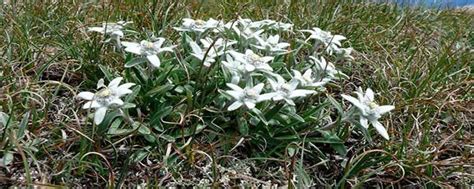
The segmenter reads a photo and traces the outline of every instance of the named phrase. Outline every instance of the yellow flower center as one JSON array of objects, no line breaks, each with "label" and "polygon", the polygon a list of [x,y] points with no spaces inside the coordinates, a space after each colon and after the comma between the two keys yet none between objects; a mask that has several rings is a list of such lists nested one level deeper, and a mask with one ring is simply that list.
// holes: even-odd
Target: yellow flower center
[{"label": "yellow flower center", "polygon": [[368,104],[371,109],[374,109],[378,107],[379,105],[374,102],[371,102]]},{"label": "yellow flower center", "polygon": [[98,91],[95,95],[96,96],[100,98],[102,98],[109,97],[111,94],[111,90],[108,88],[106,87]]}]

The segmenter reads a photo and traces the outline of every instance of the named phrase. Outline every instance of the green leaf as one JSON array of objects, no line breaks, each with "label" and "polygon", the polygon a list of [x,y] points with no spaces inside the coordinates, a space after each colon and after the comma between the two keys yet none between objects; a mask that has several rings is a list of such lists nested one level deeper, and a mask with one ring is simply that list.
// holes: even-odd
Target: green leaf
[{"label": "green leaf", "polygon": [[6,152],[5,152],[4,156],[1,158],[3,165],[7,166],[8,165],[13,161],[14,157],[12,152],[8,151]]},{"label": "green leaf", "polygon": [[17,139],[19,139],[23,138],[23,137],[25,133],[25,131],[28,125],[28,120],[30,116],[30,111],[29,111],[24,114],[19,126],[19,129],[17,135]]},{"label": "green leaf", "polygon": [[242,135],[247,136],[249,133],[249,127],[247,121],[242,117],[241,116],[238,120],[238,127],[239,131],[241,134]]},{"label": "green leaf", "polygon": [[129,61],[124,65],[126,69],[127,68],[133,67],[135,66],[142,63],[147,62],[147,59],[143,57],[138,57],[140,58],[134,58]]},{"label": "green leaf", "polygon": [[323,136],[326,140],[331,141],[338,142],[340,143],[332,143],[330,144],[333,149],[342,156],[346,156],[347,152],[347,149],[345,145],[344,145],[342,140],[334,133],[333,133],[326,131],[322,130],[318,130]]},{"label": "green leaf", "polygon": [[145,94],[148,96],[152,96],[164,93],[164,92],[168,91],[173,88],[173,85],[168,83],[167,84],[159,86],[156,87],[152,89]]},{"label": "green leaf", "polygon": [[99,68],[102,72],[107,80],[111,81],[113,79],[113,75],[108,69],[106,66],[99,64],[99,66],[98,64]]},{"label": "green leaf", "polygon": [[134,100],[137,96],[141,88],[141,86],[135,86],[132,91],[132,93],[126,96],[125,101],[126,102],[130,102]]},{"label": "green leaf", "polygon": [[146,135],[151,134],[151,130],[145,125],[142,124],[138,129],[138,132],[141,134]]},{"label": "green leaf", "polygon": [[9,115],[3,112],[0,112],[0,123],[2,127],[6,127],[8,122],[10,118],[11,117],[7,116]]},{"label": "green leaf", "polygon": [[133,163],[136,163],[142,161],[150,152],[147,150],[139,150],[132,154],[131,158],[131,162]]},{"label": "green leaf", "polygon": [[332,96],[328,95],[327,96],[327,97],[329,101],[336,109],[340,115],[343,115],[344,112],[342,107]]}]

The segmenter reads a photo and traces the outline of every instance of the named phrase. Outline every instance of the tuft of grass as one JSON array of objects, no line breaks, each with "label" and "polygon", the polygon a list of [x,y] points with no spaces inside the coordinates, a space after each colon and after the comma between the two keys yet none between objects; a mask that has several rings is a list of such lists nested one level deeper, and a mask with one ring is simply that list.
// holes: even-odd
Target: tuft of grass
[{"label": "tuft of grass", "polygon": [[[439,10],[399,7],[393,4],[347,3],[332,1],[211,1],[185,1],[63,2],[12,2],[1,4],[0,15],[0,157],[0,184],[7,186],[97,187],[118,187],[144,183],[148,186],[196,185],[203,179],[211,180],[210,185],[221,186],[223,178],[229,179],[231,184],[246,183],[250,186],[291,185],[294,177],[298,187],[310,186],[347,187],[390,186],[399,188],[410,187],[469,187],[474,176],[472,131],[473,107],[472,71],[474,36],[474,17],[471,13],[454,10]],[[180,106],[174,107],[163,102],[158,104],[145,104],[153,101],[146,98],[138,98],[143,107],[153,107],[132,113],[140,120],[149,119],[155,130],[162,132],[149,138],[136,134],[145,131],[134,129],[113,137],[106,137],[107,128],[90,126],[74,97],[80,91],[93,87],[99,78],[109,78],[123,73],[129,78],[135,77],[136,71],[124,70],[123,65],[128,59],[101,42],[98,36],[86,32],[87,27],[97,25],[104,21],[130,20],[142,30],[136,37],[164,36],[175,42],[181,37],[170,28],[179,25],[183,17],[234,19],[238,16],[255,20],[268,18],[293,23],[298,30],[317,27],[348,37],[346,44],[354,48],[355,62],[335,65],[351,78],[330,89],[347,94],[358,86],[370,87],[378,92],[379,104],[395,104],[397,109],[382,121],[391,135],[391,141],[370,140],[364,143],[363,133],[348,133],[345,126],[335,132],[317,132],[306,125],[293,125],[299,132],[278,128],[274,130],[282,135],[271,137],[241,137],[241,133],[255,132],[261,135],[269,134],[264,130],[253,130],[237,119],[234,125],[218,125],[210,121],[200,130],[201,116],[206,115],[198,106],[206,103],[205,94],[193,94],[190,88],[181,89],[189,96],[205,96],[196,102],[185,98]],[[347,155],[343,156],[335,152],[340,141],[327,142],[319,140],[323,134],[329,137],[342,137],[343,144],[348,147]],[[342,101],[336,95],[332,101],[311,105],[315,112],[330,106],[333,101]],[[162,88],[147,88],[139,91],[154,91],[154,96],[158,98],[163,95]],[[230,134],[222,131],[237,125],[242,129]],[[186,110],[186,121],[179,124],[181,108]],[[203,92],[210,95],[218,93],[203,85]],[[174,73],[170,67],[171,77],[184,77],[185,73]],[[111,120],[111,127],[124,124]],[[200,110],[203,115],[194,115],[194,110]]]}]

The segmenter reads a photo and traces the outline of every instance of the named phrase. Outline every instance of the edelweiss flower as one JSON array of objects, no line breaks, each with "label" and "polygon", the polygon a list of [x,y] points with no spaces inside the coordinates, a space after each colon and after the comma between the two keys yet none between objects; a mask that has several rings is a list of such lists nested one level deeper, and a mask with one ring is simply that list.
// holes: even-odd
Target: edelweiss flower
[{"label": "edelweiss flower", "polygon": [[229,72],[230,72],[232,76],[231,83],[236,84],[238,84],[240,81],[242,77],[246,78],[251,74],[245,69],[245,65],[241,62],[236,60],[231,56],[228,53],[226,56],[226,61],[222,61],[222,64],[225,69]]},{"label": "edelweiss flower", "polygon": [[116,108],[121,106],[125,103],[120,99],[120,97],[133,92],[129,88],[135,85],[134,83],[127,83],[119,85],[123,77],[119,77],[114,79],[110,82],[108,86],[105,86],[103,79],[99,80],[97,85],[97,89],[101,89],[96,93],[88,92],[82,92],[77,95],[77,97],[88,101],[81,107],[84,109],[96,109],[94,116],[94,120],[95,124],[100,124],[103,120],[106,114],[108,108]]},{"label": "edelweiss flower", "polygon": [[[112,38],[111,39],[115,39],[119,48],[121,48],[120,45],[120,37],[121,39],[124,35],[123,31],[122,30],[125,25],[132,23],[133,22],[118,21],[120,22],[114,23],[104,23],[103,22],[102,27],[90,27],[89,26],[88,31],[95,32],[99,32],[99,33],[108,35]],[[108,39],[107,38],[106,42],[110,41],[110,39]]]},{"label": "edelweiss flower", "polygon": [[264,86],[263,82],[253,87],[246,87],[243,89],[240,87],[236,85],[231,83],[227,83],[227,86],[231,88],[233,90],[229,90],[225,91],[225,92],[236,100],[235,102],[231,104],[228,108],[228,111],[232,111],[237,109],[243,105],[244,105],[249,109],[253,109],[257,105],[255,104],[259,102],[268,100],[272,98],[274,94],[269,93],[260,95],[261,92]]},{"label": "edelweiss flower", "polygon": [[191,31],[199,33],[202,33],[209,29],[213,29],[219,27],[222,23],[212,18],[206,21],[198,19],[196,20],[188,18],[184,18],[183,21],[182,26],[180,27],[174,27],[175,30],[180,31],[187,31],[185,32]]},{"label": "edelweiss flower", "polygon": [[363,90],[359,87],[356,93],[359,99],[354,98],[354,97],[342,94],[342,97],[353,104],[356,108],[357,107],[361,114],[360,117],[360,123],[364,128],[368,128],[368,121],[376,129],[379,134],[386,139],[389,140],[389,136],[386,130],[382,124],[378,120],[381,116],[381,115],[386,113],[396,108],[392,105],[387,105],[379,106],[374,100],[374,93],[369,87],[364,94]]},{"label": "edelweiss flower", "polygon": [[267,20],[256,21],[249,24],[249,27],[256,28],[267,28],[277,30],[287,31],[292,29],[293,25],[294,24],[279,22],[277,22],[273,20],[271,20],[265,19]]},{"label": "edelweiss flower", "polygon": [[166,47],[161,47],[163,44],[165,40],[164,38],[158,38],[158,40],[154,42],[152,42],[144,40],[139,43],[131,42],[122,42],[122,43],[126,48],[124,50],[134,54],[146,56],[146,57],[151,64],[155,67],[159,67],[161,63],[159,57],[157,56],[159,53],[166,52],[173,52],[172,48],[174,48],[174,46]]},{"label": "edelweiss flower", "polygon": [[318,72],[319,73],[315,73],[321,78],[325,78],[323,80],[329,81],[332,79],[337,79],[337,76],[335,75],[340,75],[345,76],[343,73],[337,70],[336,69],[334,65],[331,62],[327,62],[322,56],[320,59],[318,59],[312,56],[309,56],[310,60],[315,66],[315,68]]},{"label": "edelweiss flower", "polygon": [[123,31],[122,30],[125,25],[132,23],[133,22],[118,21],[120,22],[114,23],[104,23],[103,22],[102,27],[90,27],[89,26],[88,31],[97,32],[113,36],[123,37],[124,35]]},{"label": "edelweiss flower", "polygon": [[258,55],[248,48],[245,53],[246,54],[239,53],[235,51],[229,51],[229,52],[236,60],[241,62],[244,64],[245,68],[248,72],[259,71],[273,71],[272,67],[267,63],[271,61],[272,61],[273,57],[268,56],[264,56],[264,57]]},{"label": "edelweiss flower", "polygon": [[221,38],[218,38],[214,43],[214,40],[208,37],[207,37],[203,39],[200,39],[200,41],[204,48],[209,48],[213,44],[212,48],[214,48],[220,50],[224,50],[224,49],[229,47],[237,43],[236,41],[230,40],[225,40]]},{"label": "edelweiss flower", "polygon": [[[203,50],[196,42],[192,41],[189,42],[189,43],[192,49],[193,53],[191,53],[191,55],[202,61],[204,61],[204,66],[208,67],[212,66],[210,65],[215,62],[215,58],[223,54],[223,51],[216,51],[216,48],[210,47]],[[207,53],[207,57],[205,57],[206,55],[206,51]]]},{"label": "edelweiss flower", "polygon": [[324,31],[319,28],[316,27],[312,29],[314,30],[300,30],[303,32],[307,32],[311,33],[307,40],[314,39],[316,40],[316,43],[320,43],[324,44],[324,47],[329,54],[332,54],[333,51],[337,51],[340,47],[341,45],[341,41],[346,39],[347,38],[341,35],[332,35],[330,32]]},{"label": "edelweiss flower", "polygon": [[265,50],[269,52],[280,54],[278,53],[284,53],[288,51],[286,48],[287,48],[291,45],[289,43],[281,42],[280,44],[279,39],[280,39],[279,35],[275,35],[273,36],[269,36],[269,37],[265,39],[259,36],[256,37],[257,41],[258,41],[259,45],[251,45],[258,49]]},{"label": "edelweiss flower", "polygon": [[255,30],[251,28],[247,27],[247,28],[240,29],[237,27],[233,27],[234,32],[242,39],[242,38],[247,41],[251,39],[253,39],[257,37],[262,33],[265,31],[263,30]]},{"label": "edelweiss flower", "polygon": [[277,77],[277,81],[274,80],[270,78],[268,78],[268,80],[272,88],[275,92],[273,92],[274,95],[272,99],[275,101],[284,100],[290,105],[294,106],[295,104],[293,100],[291,99],[298,97],[303,97],[313,93],[316,92],[312,90],[296,89],[298,85],[298,81],[296,80],[290,80],[290,82],[286,82],[281,76]]},{"label": "edelweiss flower", "polygon": [[353,48],[349,48],[351,47],[347,48],[340,48],[335,50],[335,54],[336,54],[338,60],[344,60],[353,61],[354,59],[355,58],[351,56],[351,54],[353,50]]},{"label": "edelweiss flower", "polygon": [[330,79],[324,78],[320,79],[322,78],[313,77],[312,74],[312,69],[310,68],[305,71],[304,74],[300,74],[302,73],[296,70],[293,70],[294,75],[293,78],[299,81],[302,87],[321,87],[331,80]]}]

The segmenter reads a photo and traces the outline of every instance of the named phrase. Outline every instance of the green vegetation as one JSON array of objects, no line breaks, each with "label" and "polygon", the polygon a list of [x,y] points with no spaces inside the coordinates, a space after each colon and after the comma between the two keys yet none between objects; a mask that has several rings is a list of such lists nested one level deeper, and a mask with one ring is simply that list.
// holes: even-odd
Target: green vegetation
[{"label": "green vegetation", "polygon": [[[399,188],[406,187],[468,187],[474,185],[473,98],[472,81],[474,33],[474,14],[456,10],[444,10],[410,9],[388,4],[356,3],[338,3],[333,1],[172,1],[152,1],[96,2],[92,3],[76,2],[39,3],[31,2],[3,3],[0,13],[0,185],[9,186],[91,187],[95,188],[133,186],[144,183],[148,186],[246,186],[273,185],[303,188],[309,186],[346,187],[382,186]],[[155,36],[167,38],[165,47],[186,39],[172,28],[181,25],[183,18],[235,20],[239,17],[255,20],[269,19],[294,24],[295,33],[281,34],[294,48],[301,44],[295,38],[303,36],[298,30],[316,27],[347,37],[342,46],[355,48],[352,55],[356,60],[349,62],[331,62],[349,78],[334,81],[327,86],[325,91],[299,102],[295,108],[265,101],[259,106],[264,112],[246,112],[243,108],[231,113],[216,105],[229,101],[219,89],[226,90],[224,76],[214,69],[201,68],[199,61],[188,58],[179,59],[174,57],[187,57],[191,48],[183,44],[179,52],[163,55],[161,68],[151,69],[145,64],[131,68],[123,67],[137,56],[117,50],[112,44],[102,42],[104,36],[86,31],[88,27],[97,26],[103,22],[134,21],[126,27],[136,31],[125,35],[122,41],[137,41]],[[99,79],[105,78],[106,83],[117,77],[123,77],[128,82],[136,83],[131,94],[122,98],[130,107],[123,114],[132,119],[121,119],[122,112],[110,111],[100,125],[94,125],[92,110],[84,110],[76,95],[83,91],[93,91]],[[372,89],[377,93],[376,100],[380,105],[393,104],[396,108],[379,119],[388,131],[391,140],[384,140],[371,126],[367,132],[359,124],[343,119],[353,110],[350,103],[342,99],[341,94],[351,94],[359,87]],[[280,70],[297,65],[305,57],[283,56],[278,59]],[[310,54],[311,49],[303,49],[301,54]]]}]

